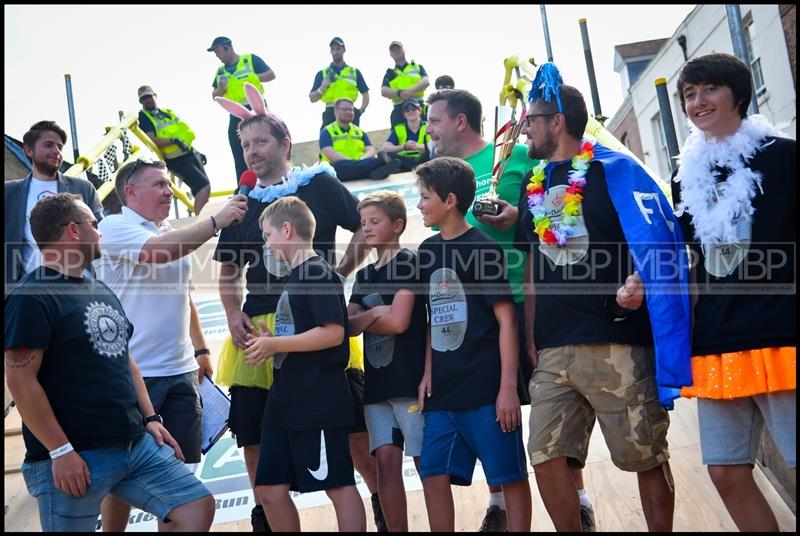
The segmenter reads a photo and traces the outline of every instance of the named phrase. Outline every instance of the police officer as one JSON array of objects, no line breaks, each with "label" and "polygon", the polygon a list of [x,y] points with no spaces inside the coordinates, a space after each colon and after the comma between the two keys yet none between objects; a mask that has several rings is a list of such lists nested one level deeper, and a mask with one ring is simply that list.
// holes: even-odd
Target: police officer
[{"label": "police officer", "polygon": [[333,60],[330,65],[317,72],[309,98],[310,102],[314,103],[322,100],[325,104],[325,109],[322,115],[322,123],[320,129],[335,121],[334,104],[339,98],[347,98],[354,103],[357,98],[359,92],[362,96],[361,107],[355,109],[354,125],[359,125],[360,116],[364,113],[369,103],[369,89],[361,73],[357,68],[347,65],[342,57],[346,49],[342,38],[334,37],[330,43],[330,53]]},{"label": "police officer", "polygon": [[[404,121],[402,103],[410,98],[423,103],[424,91],[430,84],[428,76],[423,66],[412,61],[407,63],[403,44],[398,41],[391,41],[389,48],[390,55],[395,62],[395,67],[387,69],[382,83],[381,94],[392,101],[394,107],[390,117],[390,122],[392,127]],[[423,119],[427,118],[427,110],[423,108]]]},{"label": "police officer", "polygon": [[164,158],[168,169],[190,187],[194,200],[194,213],[199,214],[203,207],[208,201],[210,194],[210,182],[203,165],[204,156],[195,150],[192,145],[195,135],[188,125],[179,118],[172,110],[158,107],[156,103],[156,94],[151,86],[144,85],[138,88],[139,103],[143,106],[139,113],[139,128],[146,133],[160,150]]},{"label": "police officer", "polygon": [[[263,83],[274,80],[276,76],[273,70],[258,56],[254,54],[237,54],[233,49],[231,39],[221,36],[214,39],[207,51],[214,52],[217,57],[223,64],[217,69],[213,83],[212,98],[222,96],[237,102],[249,108],[244,89],[244,85],[247,81],[252,84],[263,94]],[[231,114],[228,132],[229,141],[234,159],[236,172],[236,181],[238,186],[238,179],[247,168],[237,131],[240,119]]]}]

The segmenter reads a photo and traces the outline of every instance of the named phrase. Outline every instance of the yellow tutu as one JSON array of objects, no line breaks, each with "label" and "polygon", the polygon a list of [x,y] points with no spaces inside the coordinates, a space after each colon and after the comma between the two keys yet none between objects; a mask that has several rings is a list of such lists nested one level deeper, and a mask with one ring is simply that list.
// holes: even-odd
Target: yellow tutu
[{"label": "yellow tutu", "polygon": [[[243,350],[234,345],[232,338],[229,334],[223,344],[219,357],[215,381],[219,385],[230,386],[258,387],[269,390],[273,382],[272,363],[271,358],[257,366],[248,365],[244,363]],[[274,312],[262,315],[257,315],[251,318],[253,325],[259,326],[262,319],[271,331],[274,331],[275,317]]]},{"label": "yellow tutu", "polygon": [[[219,385],[228,386],[258,387],[269,390],[273,382],[272,363],[271,358],[259,365],[255,366],[244,364],[243,350],[235,346],[230,335],[224,341],[220,354],[216,373],[214,381]],[[350,354],[347,368],[353,368],[363,371],[364,367],[363,345],[361,335],[349,339]],[[274,331],[275,317],[274,313],[254,316],[250,319],[257,327],[262,319],[271,331]]]}]

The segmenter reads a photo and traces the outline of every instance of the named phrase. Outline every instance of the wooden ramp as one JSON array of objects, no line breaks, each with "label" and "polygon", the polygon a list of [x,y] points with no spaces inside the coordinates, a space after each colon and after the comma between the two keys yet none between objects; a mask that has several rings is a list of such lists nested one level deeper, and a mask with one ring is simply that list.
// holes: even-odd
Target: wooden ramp
[{"label": "wooden ramp", "polygon": [[[671,423],[668,436],[672,469],[676,486],[674,531],[698,532],[737,531],[701,462],[695,401],[682,399],[676,402],[676,409],[670,413]],[[635,474],[622,472],[612,464],[599,427],[595,427],[584,475],[585,484],[595,508],[598,531],[646,531],[646,524],[642,514]],[[15,409],[5,420],[5,531],[40,531],[36,501],[28,495],[21,474],[13,471],[21,464],[24,453],[22,438],[16,431],[21,426]],[[405,197],[409,206],[409,225],[402,239],[405,246],[413,248],[432,233],[423,227],[417,211],[410,208],[416,204],[417,193],[410,173],[396,174],[384,181],[357,181],[347,185],[359,196],[370,190],[385,187],[395,190]],[[488,492],[484,481],[476,479],[470,487],[454,487],[456,514],[456,531],[477,531],[488,503]],[[218,299],[216,282],[219,266],[210,258],[216,244],[209,242],[193,255],[195,283],[197,287],[195,301]],[[795,532],[796,518],[766,478],[760,468],[755,467],[755,478],[777,516],[781,531]],[[300,509],[301,524],[304,531],[322,532],[336,531],[336,520],[332,506],[324,505]],[[429,531],[423,494],[417,485],[417,490],[408,492],[409,530],[414,531]],[[545,510],[531,470],[530,479],[533,497],[533,531],[554,531],[553,526]],[[219,509],[212,532],[250,532],[249,510],[240,520],[223,522]],[[364,499],[368,531],[375,531],[369,498]],[[217,355],[223,339],[206,335],[213,355]],[[344,251],[351,234],[340,230],[337,236],[340,251]],[[203,214],[214,213],[225,200],[213,199],[204,209]],[[524,407],[524,439],[528,437],[528,408]],[[192,219],[174,221],[176,228],[189,223]]]}]

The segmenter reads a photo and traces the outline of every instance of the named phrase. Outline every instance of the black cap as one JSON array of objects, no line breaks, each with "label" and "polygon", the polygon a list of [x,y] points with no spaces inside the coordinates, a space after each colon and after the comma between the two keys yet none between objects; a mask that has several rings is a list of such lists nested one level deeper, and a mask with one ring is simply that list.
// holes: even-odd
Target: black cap
[{"label": "black cap", "polygon": [[417,99],[408,99],[404,101],[403,102],[401,106],[401,110],[405,110],[405,109],[408,105],[412,105],[417,108],[421,110],[421,106]]},{"label": "black cap", "polygon": [[339,37],[335,37],[330,41],[329,46],[333,46],[335,44],[344,47],[345,45],[343,40]]},{"label": "black cap", "polygon": [[231,39],[223,36],[219,36],[214,39],[211,45],[206,51],[213,52],[216,47],[223,45],[231,45],[232,43]]},{"label": "black cap", "polygon": [[403,44],[401,42],[397,41],[392,41],[389,46],[390,51],[393,47],[398,47],[403,48]]}]

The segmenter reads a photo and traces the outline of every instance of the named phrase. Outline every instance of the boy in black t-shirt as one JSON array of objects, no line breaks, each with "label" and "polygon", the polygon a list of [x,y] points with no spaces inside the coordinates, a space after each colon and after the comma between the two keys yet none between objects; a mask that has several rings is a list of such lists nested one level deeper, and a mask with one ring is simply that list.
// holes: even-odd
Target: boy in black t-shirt
[{"label": "boy in black t-shirt", "polygon": [[473,169],[463,159],[439,157],[416,168],[420,190],[419,207],[426,227],[439,226],[440,233],[425,240],[418,250],[421,280],[427,286],[430,329],[426,337],[425,371],[418,392],[419,408],[424,411],[425,424],[420,473],[426,489],[426,501],[431,531],[454,531],[454,508],[450,484],[470,485],[476,459],[481,460],[488,484],[502,486],[508,514],[508,530],[530,532],[531,516],[531,496],[522,441],[521,410],[517,390],[518,345],[515,312],[506,274],[503,251],[493,239],[468,224],[464,218],[475,196],[475,179]]},{"label": "boy in black t-shirt", "polygon": [[353,423],[353,403],[345,371],[349,355],[346,311],[341,277],[312,248],[316,220],[305,202],[293,195],[274,202],[263,211],[259,222],[272,254],[292,267],[276,307],[274,336],[261,321],[259,336],[249,335],[244,354],[246,364],[258,365],[273,355],[273,381],[262,421],[261,448],[255,482],[256,490],[274,531],[300,531],[299,516],[288,491],[308,492],[324,490],[335,506],[340,531],[365,531],[365,511],[355,484],[349,446],[349,429]]},{"label": "boy in black t-shirt", "polygon": [[366,242],[377,250],[378,260],[358,272],[348,308],[350,336],[364,335],[365,371],[364,413],[370,442],[370,450],[377,458],[379,490],[383,512],[390,532],[408,532],[408,524],[402,471],[403,453],[413,457],[418,467],[421,452],[424,422],[417,405],[417,391],[424,367],[425,333],[426,314],[424,301],[414,296],[417,279],[416,254],[400,246],[399,239],[405,229],[407,221],[405,202],[401,196],[392,191],[379,191],[368,195],[358,205]]}]

